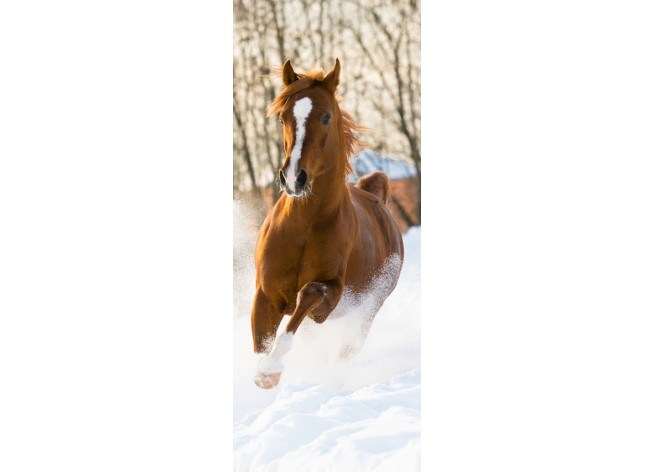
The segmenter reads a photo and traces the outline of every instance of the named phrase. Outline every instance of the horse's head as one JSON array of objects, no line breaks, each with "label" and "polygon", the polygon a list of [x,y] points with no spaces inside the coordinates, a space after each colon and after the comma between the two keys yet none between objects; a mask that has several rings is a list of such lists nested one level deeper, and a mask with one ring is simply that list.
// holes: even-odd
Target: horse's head
[{"label": "horse's head", "polygon": [[294,71],[289,60],[284,64],[282,72],[284,88],[271,107],[269,113],[277,113],[284,128],[284,149],[286,158],[278,176],[282,188],[290,197],[303,197],[309,195],[315,179],[333,169],[347,165],[346,151],[343,142],[343,129],[342,116],[335,93],[339,80],[340,64],[338,58],[332,70],[326,76],[321,72],[298,74]]}]

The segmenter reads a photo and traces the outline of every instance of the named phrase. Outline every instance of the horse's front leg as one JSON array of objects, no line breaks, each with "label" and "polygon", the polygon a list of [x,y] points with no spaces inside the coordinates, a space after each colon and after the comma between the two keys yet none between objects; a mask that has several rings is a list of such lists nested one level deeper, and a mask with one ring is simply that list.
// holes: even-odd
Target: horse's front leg
[{"label": "horse's front leg", "polygon": [[337,305],[343,293],[344,287],[343,281],[339,279],[335,279],[325,282],[312,282],[304,285],[298,294],[297,299],[296,307],[286,328],[286,331],[294,335],[306,315],[310,314],[314,321],[318,323],[322,323]]},{"label": "horse's front leg", "polygon": [[283,317],[283,314],[272,300],[261,290],[257,290],[254,299],[251,314],[251,325],[254,349],[255,352],[265,354],[269,353],[272,347],[272,342]]},{"label": "horse's front leg", "polygon": [[[268,354],[271,352],[276,333],[283,317],[283,314],[276,305],[262,290],[258,289],[254,298],[251,315],[251,325],[253,340],[254,352],[260,354]],[[261,368],[255,379],[255,383],[262,388],[270,388],[276,385],[279,378],[275,382],[262,375]]]},{"label": "horse's front leg", "polygon": [[313,282],[305,284],[297,295],[296,307],[286,328],[284,333],[277,338],[270,354],[260,362],[259,371],[255,379],[255,383],[262,388],[272,388],[278,384],[283,368],[282,359],[291,349],[293,342],[293,336],[306,315],[313,311],[319,314],[315,319],[319,322],[324,321],[337,304],[343,292],[343,280],[332,280],[325,282]]}]

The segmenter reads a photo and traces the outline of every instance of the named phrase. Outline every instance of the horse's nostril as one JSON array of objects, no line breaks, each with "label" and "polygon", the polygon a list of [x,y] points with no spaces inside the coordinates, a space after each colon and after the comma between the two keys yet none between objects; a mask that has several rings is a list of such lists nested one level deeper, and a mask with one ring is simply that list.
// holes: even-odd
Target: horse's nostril
[{"label": "horse's nostril", "polygon": [[299,174],[297,178],[297,182],[299,187],[302,188],[304,187],[307,181],[307,176],[306,172],[302,169],[301,169]]},{"label": "horse's nostril", "polygon": [[286,182],[283,170],[281,168],[279,171],[279,179],[282,185],[285,185],[286,183]]}]

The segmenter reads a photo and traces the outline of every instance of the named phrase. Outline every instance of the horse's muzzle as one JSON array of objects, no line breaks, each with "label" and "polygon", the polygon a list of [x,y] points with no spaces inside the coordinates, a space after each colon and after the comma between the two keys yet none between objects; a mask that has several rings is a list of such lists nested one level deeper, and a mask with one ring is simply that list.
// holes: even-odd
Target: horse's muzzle
[{"label": "horse's muzzle", "polygon": [[284,170],[280,169],[279,174],[280,184],[288,196],[297,197],[305,196],[308,192],[308,176],[305,170],[301,168],[298,173],[292,181],[285,176]]}]

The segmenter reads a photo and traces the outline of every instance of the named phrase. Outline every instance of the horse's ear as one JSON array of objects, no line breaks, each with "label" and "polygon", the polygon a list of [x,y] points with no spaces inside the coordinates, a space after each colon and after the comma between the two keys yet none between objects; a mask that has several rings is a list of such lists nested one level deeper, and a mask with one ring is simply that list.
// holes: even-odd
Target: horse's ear
[{"label": "horse's ear", "polygon": [[338,58],[337,58],[334,66],[324,79],[322,83],[327,89],[330,93],[334,94],[339,81],[340,67],[340,63]]},{"label": "horse's ear", "polygon": [[288,60],[284,63],[283,70],[283,85],[287,86],[294,82],[299,78],[293,69],[290,60]]}]

